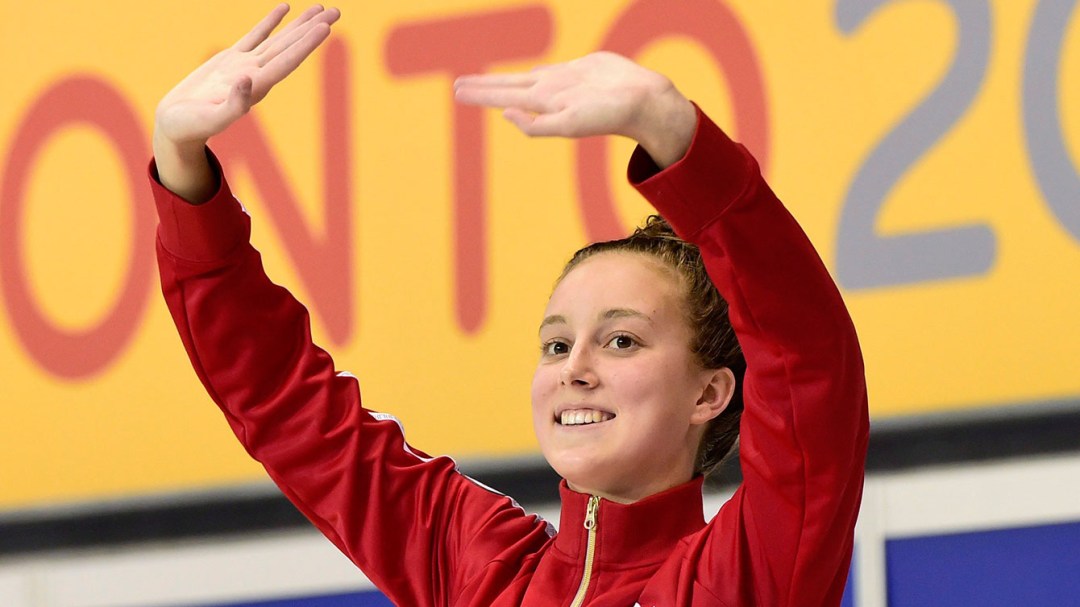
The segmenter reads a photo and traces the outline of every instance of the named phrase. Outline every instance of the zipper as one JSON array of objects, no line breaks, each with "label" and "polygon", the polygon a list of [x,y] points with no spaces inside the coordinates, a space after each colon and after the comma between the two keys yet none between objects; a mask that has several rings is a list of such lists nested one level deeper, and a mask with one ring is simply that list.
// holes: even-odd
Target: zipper
[{"label": "zipper", "polygon": [[570,607],[582,607],[591,580],[596,540],[596,530],[600,498],[596,496],[590,496],[588,503],[584,526],[588,534],[583,575],[579,586]]}]

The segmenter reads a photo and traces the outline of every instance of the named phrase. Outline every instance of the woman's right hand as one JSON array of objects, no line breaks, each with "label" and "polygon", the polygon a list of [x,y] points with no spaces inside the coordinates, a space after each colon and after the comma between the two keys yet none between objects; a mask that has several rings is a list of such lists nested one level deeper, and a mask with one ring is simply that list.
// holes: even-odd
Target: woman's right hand
[{"label": "woman's right hand", "polygon": [[204,149],[209,138],[222,132],[248,112],[251,107],[265,97],[273,87],[299,66],[330,34],[330,26],[341,16],[337,8],[326,9],[317,5],[310,8],[278,32],[271,34],[290,10],[287,4],[278,6],[233,46],[218,53],[190,74],[163,97],[156,110],[153,146],[160,181],[167,188],[188,201],[198,203],[208,200],[217,187],[217,178],[207,161]]}]

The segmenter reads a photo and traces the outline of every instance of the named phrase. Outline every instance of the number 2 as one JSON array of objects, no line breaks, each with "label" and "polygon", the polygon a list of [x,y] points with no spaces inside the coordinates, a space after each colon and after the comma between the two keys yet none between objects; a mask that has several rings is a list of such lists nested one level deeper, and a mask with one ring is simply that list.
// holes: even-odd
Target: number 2
[{"label": "number 2", "polygon": [[[876,219],[889,193],[912,164],[937,142],[965,112],[981,88],[989,62],[991,26],[990,8],[985,0],[941,0],[951,7],[958,21],[959,43],[954,61],[945,77],[929,96],[880,142],[859,170],[844,200],[837,239],[837,279],[843,287],[851,289],[871,288],[983,274],[993,265],[997,250],[996,236],[987,225],[977,224],[931,231],[884,236],[877,234],[875,228]],[[839,0],[836,6],[836,21],[844,34],[850,34],[881,6],[898,0]]]}]

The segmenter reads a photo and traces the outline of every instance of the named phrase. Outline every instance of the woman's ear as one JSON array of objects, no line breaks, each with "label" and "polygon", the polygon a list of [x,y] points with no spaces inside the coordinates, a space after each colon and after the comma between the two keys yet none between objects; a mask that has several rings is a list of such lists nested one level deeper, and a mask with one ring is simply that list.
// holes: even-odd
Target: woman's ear
[{"label": "woman's ear", "polygon": [[697,403],[691,418],[691,424],[705,424],[719,415],[726,409],[733,396],[736,382],[733,372],[728,368],[703,370],[704,378],[707,382]]}]

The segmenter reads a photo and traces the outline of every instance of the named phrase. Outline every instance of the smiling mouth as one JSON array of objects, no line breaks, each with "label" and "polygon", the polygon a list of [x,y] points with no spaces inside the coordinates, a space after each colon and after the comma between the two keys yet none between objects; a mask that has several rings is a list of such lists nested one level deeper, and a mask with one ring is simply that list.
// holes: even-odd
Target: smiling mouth
[{"label": "smiling mouth", "polygon": [[615,418],[614,414],[603,411],[588,409],[576,409],[564,411],[555,419],[556,423],[565,426],[580,426],[600,423],[608,421]]}]

